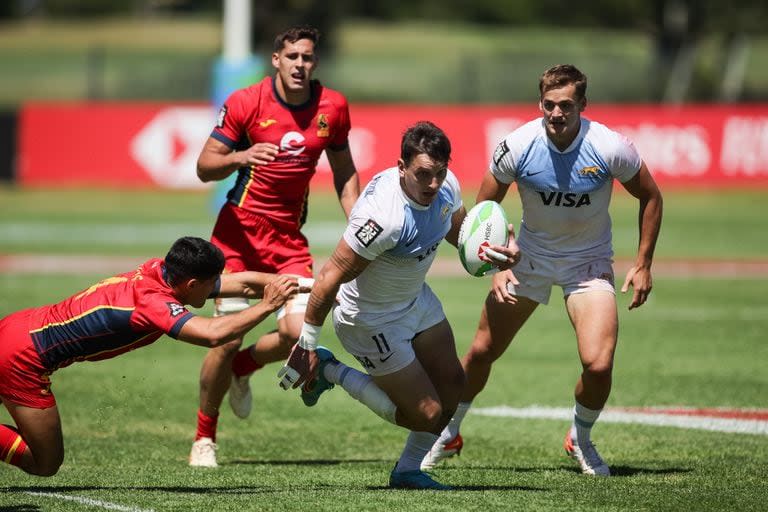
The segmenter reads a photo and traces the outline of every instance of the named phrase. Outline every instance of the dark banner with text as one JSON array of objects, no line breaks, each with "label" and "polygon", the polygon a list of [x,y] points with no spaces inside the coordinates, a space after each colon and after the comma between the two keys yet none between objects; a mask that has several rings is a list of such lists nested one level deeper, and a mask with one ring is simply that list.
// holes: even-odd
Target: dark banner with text
[{"label": "dark banner with text", "polygon": [[[25,186],[102,186],[192,188],[203,187],[196,177],[196,159],[215,122],[216,112],[209,106],[142,103],[31,103],[23,106],[19,116],[17,182]],[[768,187],[768,104],[748,105],[704,105],[677,107],[642,105],[590,105],[583,115],[624,134],[633,141],[657,181],[662,185],[714,187]],[[353,127],[350,135],[350,147],[364,184],[377,171],[396,165],[401,135],[406,127],[419,120],[430,120],[445,130],[453,145],[451,168],[458,176],[464,189],[478,186],[496,145],[507,133],[539,115],[535,105],[465,106],[354,105],[350,106]],[[324,156],[319,162],[316,183],[331,187],[331,172]]]}]

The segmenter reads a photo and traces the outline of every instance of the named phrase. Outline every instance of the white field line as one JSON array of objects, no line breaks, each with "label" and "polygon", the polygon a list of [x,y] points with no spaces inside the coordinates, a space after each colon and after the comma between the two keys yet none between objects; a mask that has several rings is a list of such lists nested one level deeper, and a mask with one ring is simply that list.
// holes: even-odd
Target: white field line
[{"label": "white field line", "polygon": [[30,495],[46,497],[56,499],[75,502],[79,504],[94,507],[123,512],[154,512],[154,509],[144,509],[107,502],[84,497],[57,493],[44,492],[26,491],[25,493]]},{"label": "white field line", "polygon": [[[606,409],[600,415],[599,422],[641,424],[647,425],[722,432],[761,435],[768,435],[768,420],[729,418],[706,416],[624,411],[619,409]],[[515,408],[507,406],[476,408],[469,409],[472,413],[485,416],[535,419],[572,420],[573,416],[573,408],[556,408],[536,406],[521,408]]]}]

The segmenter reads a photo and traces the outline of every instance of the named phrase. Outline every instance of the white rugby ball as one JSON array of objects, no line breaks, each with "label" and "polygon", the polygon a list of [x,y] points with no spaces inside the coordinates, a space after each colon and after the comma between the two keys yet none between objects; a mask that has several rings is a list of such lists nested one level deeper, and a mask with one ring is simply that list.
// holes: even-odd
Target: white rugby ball
[{"label": "white rugby ball", "polygon": [[506,246],[509,240],[508,223],[505,211],[498,202],[487,200],[479,203],[469,210],[461,226],[458,241],[458,248],[461,264],[469,274],[479,277],[484,275],[495,267],[484,254],[485,248],[491,245],[497,245]]}]

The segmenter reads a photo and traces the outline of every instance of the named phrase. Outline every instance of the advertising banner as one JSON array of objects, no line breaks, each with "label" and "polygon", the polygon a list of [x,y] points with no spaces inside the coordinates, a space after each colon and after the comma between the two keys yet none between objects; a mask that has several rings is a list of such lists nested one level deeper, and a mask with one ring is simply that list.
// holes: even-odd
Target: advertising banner
[{"label": "advertising banner", "polygon": [[[203,187],[196,175],[196,162],[199,152],[214,126],[216,113],[212,107],[200,104],[106,103],[57,104],[53,103],[32,103],[24,106],[19,114],[18,166],[17,181],[23,186],[101,186],[191,188]],[[679,107],[651,105],[590,105],[583,114],[624,134],[633,141],[657,181],[662,185],[677,185],[685,187],[737,187],[768,186],[768,104],[750,105],[698,105]],[[364,184],[376,172],[395,165],[399,154],[400,137],[406,127],[420,120],[430,120],[445,130],[453,145],[451,168],[458,176],[464,189],[478,186],[496,145],[508,132],[540,115],[535,105],[455,106],[376,105],[354,104],[350,106],[353,129],[350,134],[350,147]],[[328,162],[323,156],[318,165],[317,184],[330,187],[332,183]]]}]

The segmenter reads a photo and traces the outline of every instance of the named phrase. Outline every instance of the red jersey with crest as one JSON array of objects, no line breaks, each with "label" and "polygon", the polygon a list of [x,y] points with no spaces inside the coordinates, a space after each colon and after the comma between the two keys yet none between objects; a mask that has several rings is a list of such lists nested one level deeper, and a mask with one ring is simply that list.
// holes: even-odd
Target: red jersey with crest
[{"label": "red jersey with crest", "polygon": [[[137,270],[105,279],[82,291],[56,304],[43,306],[29,311],[29,333],[42,362],[51,371],[85,360],[93,361],[107,359],[152,343],[165,334],[176,338],[181,328],[194,314],[187,310],[174,296],[171,287],[166,283],[163,259],[151,259],[140,266]],[[218,283],[213,294],[218,293]]]},{"label": "red jersey with crest", "polygon": [[220,110],[216,126],[211,136],[234,150],[243,150],[258,142],[271,142],[280,148],[275,160],[264,166],[239,168],[236,182],[226,198],[229,202],[248,211],[294,227],[301,227],[306,217],[306,202],[310,182],[319,158],[325,149],[340,150],[347,147],[350,123],[347,99],[339,92],[324,87],[317,81],[312,80],[310,99],[304,104],[296,106],[287,104],[278,96],[272,77],[266,77],[260,82],[232,93]]}]

